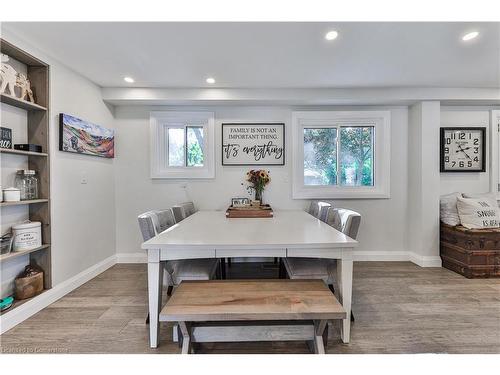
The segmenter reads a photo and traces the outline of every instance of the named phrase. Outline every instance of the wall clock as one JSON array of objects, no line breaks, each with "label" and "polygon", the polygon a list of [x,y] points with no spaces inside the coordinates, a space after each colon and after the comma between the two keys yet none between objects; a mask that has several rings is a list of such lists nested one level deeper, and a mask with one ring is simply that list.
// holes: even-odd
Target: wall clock
[{"label": "wall clock", "polygon": [[440,129],[440,172],[485,172],[486,160],[486,141],[485,136],[486,132],[486,128],[482,127],[446,127]]}]

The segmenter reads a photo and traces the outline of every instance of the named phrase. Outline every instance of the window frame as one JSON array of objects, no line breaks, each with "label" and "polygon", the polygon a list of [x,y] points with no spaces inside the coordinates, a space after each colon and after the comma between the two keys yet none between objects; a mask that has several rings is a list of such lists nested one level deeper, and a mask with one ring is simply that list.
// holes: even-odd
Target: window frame
[{"label": "window frame", "polygon": [[[292,115],[293,167],[293,178],[292,195],[293,199],[385,199],[390,198],[390,111],[294,111]],[[374,160],[373,167],[374,186],[369,186],[315,185],[304,185],[304,128],[337,128],[339,140],[341,126],[373,126],[375,135],[373,142],[374,146],[373,156]],[[337,164],[340,165],[340,141],[339,142],[337,152]],[[337,176],[337,182],[340,182],[340,176]]]},{"label": "window frame", "polygon": [[[203,179],[215,177],[215,154],[214,150],[215,146],[214,121],[215,116],[213,112],[190,112],[168,111],[155,111],[150,113],[150,173],[152,179]],[[203,150],[204,164],[202,167],[198,166],[187,166],[187,127],[199,127],[203,128]],[[168,128],[183,128],[185,133],[184,166],[169,166],[168,149]]]}]

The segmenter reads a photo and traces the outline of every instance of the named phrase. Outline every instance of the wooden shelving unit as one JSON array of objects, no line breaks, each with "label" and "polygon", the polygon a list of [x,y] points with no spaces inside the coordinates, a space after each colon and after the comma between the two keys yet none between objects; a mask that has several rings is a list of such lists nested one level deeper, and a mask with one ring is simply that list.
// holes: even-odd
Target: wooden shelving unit
[{"label": "wooden shelving unit", "polygon": [[13,149],[8,149],[0,148],[0,154],[4,153],[5,154],[23,155],[28,156],[32,156],[47,157],[48,155],[47,153],[39,152],[25,151]]},{"label": "wooden shelving unit", "polygon": [[32,110],[39,111],[47,111],[47,108],[42,106],[35,103],[32,103],[28,101],[19,99],[20,98],[15,97],[5,94],[0,94],[0,101],[7,104],[20,108],[32,111]]},{"label": "wooden shelving unit", "polygon": [[21,300],[15,300],[12,306],[7,310],[2,311],[0,312],[0,316],[6,314],[11,311],[29,301],[33,300],[33,298],[37,298],[39,295],[43,294],[46,290],[43,291],[43,292],[36,296],[32,298]]},{"label": "wooden shelving unit", "polygon": [[49,200],[47,199],[36,199],[34,200],[28,200],[12,202],[0,202],[0,207],[11,206],[27,205],[31,204],[48,203]]},{"label": "wooden shelving unit", "polygon": [[[41,153],[16,150],[12,149],[0,149],[0,154],[7,154],[27,160],[28,168],[37,171],[39,180],[39,196],[44,199],[15,202],[1,202],[0,205],[2,218],[13,207],[23,205],[28,207],[30,221],[40,221],[42,225],[42,240],[44,245],[32,250],[20,252],[13,252],[0,256],[0,263],[8,262],[21,256],[28,255],[31,264],[36,264],[44,270],[44,286],[46,290],[52,288],[51,239],[50,192],[50,168],[49,117],[49,65],[5,40],[0,38],[0,52],[26,65],[28,79],[30,80],[36,103],[32,103],[6,94],[0,94],[0,101],[5,104],[26,110],[27,114],[27,142],[40,145],[42,149]],[[13,306],[1,314],[7,313],[29,300],[15,301]],[[8,122],[1,125],[9,127]]]},{"label": "wooden shelving unit", "polygon": [[4,262],[8,260],[12,259],[25,255],[42,250],[44,250],[50,247],[50,245],[49,244],[45,244],[41,246],[33,249],[20,251],[12,251],[8,254],[0,255],[0,263]]}]

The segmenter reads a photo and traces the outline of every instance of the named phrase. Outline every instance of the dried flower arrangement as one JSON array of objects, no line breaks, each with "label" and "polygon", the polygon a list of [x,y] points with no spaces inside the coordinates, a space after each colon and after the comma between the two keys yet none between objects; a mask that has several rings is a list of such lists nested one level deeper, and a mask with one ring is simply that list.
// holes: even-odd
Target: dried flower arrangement
[{"label": "dried flower arrangement", "polygon": [[255,193],[255,201],[262,201],[262,194],[266,185],[272,180],[269,175],[269,171],[263,170],[250,170],[246,176],[246,181],[250,184],[247,188],[247,190],[250,194],[253,190]]}]

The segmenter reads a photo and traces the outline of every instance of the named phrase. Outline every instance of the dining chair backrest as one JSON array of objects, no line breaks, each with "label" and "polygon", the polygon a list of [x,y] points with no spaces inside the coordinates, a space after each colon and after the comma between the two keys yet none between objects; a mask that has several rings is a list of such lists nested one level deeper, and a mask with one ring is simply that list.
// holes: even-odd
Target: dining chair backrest
[{"label": "dining chair backrest", "polygon": [[328,210],[331,206],[331,204],[326,202],[320,201],[312,201],[310,205],[308,212],[308,213],[317,218],[323,221],[325,221],[327,216]]},{"label": "dining chair backrest", "polygon": [[138,216],[139,225],[144,241],[148,240],[167,229],[171,226],[175,224],[175,220],[171,209],[164,209],[160,210],[154,210],[146,212]]},{"label": "dining chair backrest", "polygon": [[187,217],[195,213],[196,211],[194,204],[191,200],[190,202],[184,202],[179,205],[182,207],[183,207],[186,218]]},{"label": "dining chair backrest", "polygon": [[171,207],[172,212],[174,217],[175,222],[178,223],[186,218],[186,215],[184,210],[182,206],[178,205],[176,205]]},{"label": "dining chair backrest", "polygon": [[354,211],[348,209],[340,208],[335,208],[331,207],[328,211],[326,219],[326,223],[353,239],[356,239],[358,232],[360,224],[361,219],[361,215]]},{"label": "dining chair backrest", "polygon": [[183,220],[196,212],[196,210],[193,202],[183,202],[182,204],[176,205],[172,207],[172,211],[176,222],[177,223]]},{"label": "dining chair backrest", "polygon": [[311,201],[309,207],[309,208],[307,212],[313,216],[317,216],[318,204],[318,202],[316,201]]},{"label": "dining chair backrest", "polygon": [[330,203],[319,201],[321,202],[318,202],[319,209],[318,210],[318,214],[317,218],[324,222],[326,222],[328,211],[332,207]]}]

